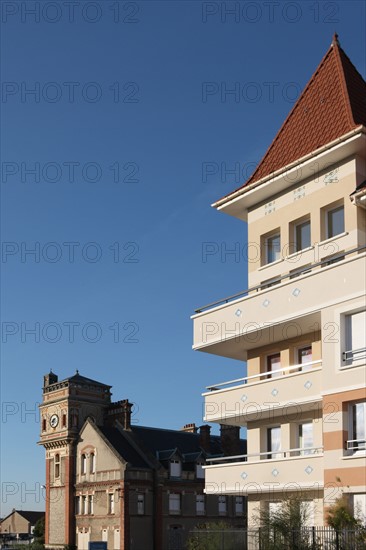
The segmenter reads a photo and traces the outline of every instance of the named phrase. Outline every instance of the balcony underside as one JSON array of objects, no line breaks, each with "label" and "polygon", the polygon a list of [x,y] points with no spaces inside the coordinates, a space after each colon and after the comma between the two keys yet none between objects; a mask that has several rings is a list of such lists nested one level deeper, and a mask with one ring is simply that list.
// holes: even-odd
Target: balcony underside
[{"label": "balcony underside", "polygon": [[338,303],[341,295],[343,301],[364,295],[365,267],[365,253],[348,258],[333,265],[325,266],[318,270],[279,284],[266,290],[260,290],[251,294],[208,309],[193,316],[194,326],[194,342],[193,349],[243,361],[247,359],[247,351],[280,341],[295,339],[302,335],[321,329],[321,310]]},{"label": "balcony underside", "polygon": [[323,488],[323,454],[275,460],[263,460],[255,462],[241,462],[210,465],[205,467],[205,494],[258,494],[276,491],[309,490],[318,490]]}]

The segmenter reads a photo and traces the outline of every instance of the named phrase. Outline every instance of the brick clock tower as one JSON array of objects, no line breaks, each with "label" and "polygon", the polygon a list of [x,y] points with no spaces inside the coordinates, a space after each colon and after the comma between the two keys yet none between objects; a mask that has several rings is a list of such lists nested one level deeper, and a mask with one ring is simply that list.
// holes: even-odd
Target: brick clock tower
[{"label": "brick clock tower", "polygon": [[63,549],[65,545],[75,545],[76,530],[75,526],[74,493],[76,460],[75,451],[80,429],[88,417],[92,417],[96,424],[102,424],[104,415],[111,401],[111,387],[81,376],[77,370],[75,375],[62,381],[58,381],[58,376],[51,371],[44,377],[43,400],[40,406],[41,432],[39,444],[44,446],[46,451],[46,482],[45,486],[46,500],[45,543],[47,549]]}]

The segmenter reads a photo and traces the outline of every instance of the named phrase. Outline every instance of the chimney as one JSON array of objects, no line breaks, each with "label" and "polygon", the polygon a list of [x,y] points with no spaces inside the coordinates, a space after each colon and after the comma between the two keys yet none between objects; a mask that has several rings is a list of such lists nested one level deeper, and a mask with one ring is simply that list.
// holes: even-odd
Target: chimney
[{"label": "chimney", "polygon": [[106,425],[113,426],[116,420],[121,423],[124,430],[131,430],[131,411],[133,404],[128,401],[127,399],[113,403],[112,402],[107,410]]},{"label": "chimney", "polygon": [[206,452],[209,453],[211,449],[210,438],[210,433],[211,427],[208,425],[201,425],[199,429],[199,444],[202,449]]},{"label": "chimney", "polygon": [[224,456],[231,456],[240,455],[240,427],[236,426],[232,426],[220,424],[220,432],[221,446]]},{"label": "chimney", "polygon": [[198,429],[195,424],[196,423],[185,424],[184,426],[180,431],[191,433],[197,433]]}]

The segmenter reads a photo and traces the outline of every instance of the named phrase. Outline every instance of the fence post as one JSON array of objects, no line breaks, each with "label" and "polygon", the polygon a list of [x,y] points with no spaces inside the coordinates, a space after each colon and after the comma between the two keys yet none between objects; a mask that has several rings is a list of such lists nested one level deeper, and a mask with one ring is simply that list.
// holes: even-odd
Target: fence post
[{"label": "fence post", "polygon": [[316,548],[315,544],[315,539],[316,541],[315,537],[316,535],[315,526],[312,526],[312,544],[313,550]]},{"label": "fence post", "polygon": [[224,550],[224,532],[222,529],[221,536],[221,550]]},{"label": "fence post", "polygon": [[339,548],[339,533],[337,529],[336,532],[336,550],[339,550],[340,546]]}]

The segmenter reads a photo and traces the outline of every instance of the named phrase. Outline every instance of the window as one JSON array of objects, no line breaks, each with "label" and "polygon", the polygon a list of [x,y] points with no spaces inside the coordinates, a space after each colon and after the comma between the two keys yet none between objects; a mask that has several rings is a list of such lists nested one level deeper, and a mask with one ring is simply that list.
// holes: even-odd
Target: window
[{"label": "window", "polygon": [[315,512],[314,501],[312,500],[306,500],[301,502],[301,509],[302,515],[304,518],[304,522],[306,527],[311,527],[315,525]]},{"label": "window", "polygon": [[75,499],[75,514],[78,515],[80,514],[80,496],[76,496]]},{"label": "window", "polygon": [[144,515],[145,513],[145,495],[142,493],[138,493],[137,496],[137,514],[140,515]]},{"label": "window", "polygon": [[218,509],[219,515],[226,515],[227,511],[227,500],[226,496],[219,496],[218,499]]},{"label": "window", "polygon": [[306,220],[301,223],[298,223],[294,228],[295,248],[295,252],[298,252],[302,250],[311,246],[311,237],[310,224],[310,220]]},{"label": "window", "polygon": [[54,471],[55,478],[59,478],[60,476],[60,456],[61,455],[57,454],[55,456],[55,473]]},{"label": "window", "polygon": [[44,417],[42,420],[42,431],[46,431],[47,425],[46,419]]},{"label": "window", "polygon": [[235,514],[238,515],[242,515],[244,511],[244,501],[243,497],[239,496],[236,496],[235,499]]},{"label": "window", "polygon": [[196,495],[196,514],[199,515],[204,515],[205,513],[205,499],[204,495]]},{"label": "window", "polygon": [[205,477],[204,468],[203,470],[204,463],[202,462],[200,462],[196,464],[196,477],[202,479]]},{"label": "window", "polygon": [[280,240],[280,234],[279,232],[270,236],[265,239],[265,264],[269,264],[274,262],[280,259],[281,255]]},{"label": "window", "polygon": [[86,474],[86,454],[83,453],[81,456],[81,474]]},{"label": "window", "polygon": [[176,459],[174,459],[170,461],[170,476],[173,477],[180,477],[181,475],[181,464],[180,460]]},{"label": "window", "polygon": [[342,205],[335,208],[326,211],[326,239],[334,237],[344,232],[345,228],[344,221],[344,206]]},{"label": "window", "polygon": [[323,268],[336,263],[345,259],[345,256],[341,254],[343,253],[341,252],[340,251],[339,253],[332,255],[324,259],[324,261],[321,266]]},{"label": "window", "polygon": [[[267,372],[270,373],[267,378],[271,378],[281,376],[281,372],[279,371],[281,364],[280,357],[280,353],[276,353],[276,354],[269,355],[267,358]],[[276,371],[278,372],[273,372]]]},{"label": "window", "polygon": [[305,365],[300,369],[303,371],[309,370],[311,369],[311,365],[307,365],[307,363],[311,363],[312,361],[312,345],[307,345],[309,346],[305,346],[298,349],[298,356],[297,360],[299,365]]},{"label": "window", "polygon": [[110,514],[114,514],[115,512],[115,504],[114,493],[108,493],[108,513]]},{"label": "window", "polygon": [[181,495],[177,493],[170,493],[169,496],[169,513],[172,514],[180,514],[181,510]]},{"label": "window", "polygon": [[261,286],[260,289],[263,290],[269,288],[278,284],[281,282],[281,279],[277,277],[278,278],[274,278],[264,281],[261,282]]},{"label": "window", "polygon": [[269,508],[269,512],[270,518],[272,518],[281,512],[282,504],[282,502],[280,501],[272,501],[268,503]]},{"label": "window", "polygon": [[349,434],[350,438],[347,442],[347,448],[352,454],[356,454],[360,453],[364,454],[366,450],[366,401],[350,405],[350,423]]},{"label": "window", "polygon": [[349,364],[360,359],[366,359],[366,311],[360,311],[346,316],[345,321],[345,327],[346,331],[345,338],[346,342],[345,343],[346,349],[343,355],[343,359]]},{"label": "window", "polygon": [[87,497],[83,495],[81,498],[81,514],[87,514]]},{"label": "window", "polygon": [[311,264],[305,264],[303,266],[290,271],[290,279],[293,279],[299,276],[304,274],[309,273],[312,271],[311,266]]},{"label": "window", "polygon": [[93,512],[94,499],[93,495],[89,495],[88,498],[88,514],[91,515],[95,512]]},{"label": "window", "polygon": [[314,452],[311,450],[314,446],[313,439],[313,426],[312,422],[306,422],[308,423],[303,423],[299,425],[299,438],[298,436],[299,441],[300,455],[304,456],[305,455],[311,454]]},{"label": "window", "polygon": [[95,454],[93,451],[90,455],[90,473],[95,473]]},{"label": "window", "polygon": [[271,453],[267,455],[267,459],[272,459],[281,458],[281,453],[279,452],[281,449],[281,430],[280,426],[275,426],[277,427],[267,428],[267,450]]},{"label": "window", "polygon": [[66,427],[67,423],[67,416],[68,415],[64,414],[62,416],[62,427]]},{"label": "window", "polygon": [[360,520],[364,524],[362,525],[366,525],[366,493],[361,493],[357,494],[353,494],[353,512],[354,516]]}]

